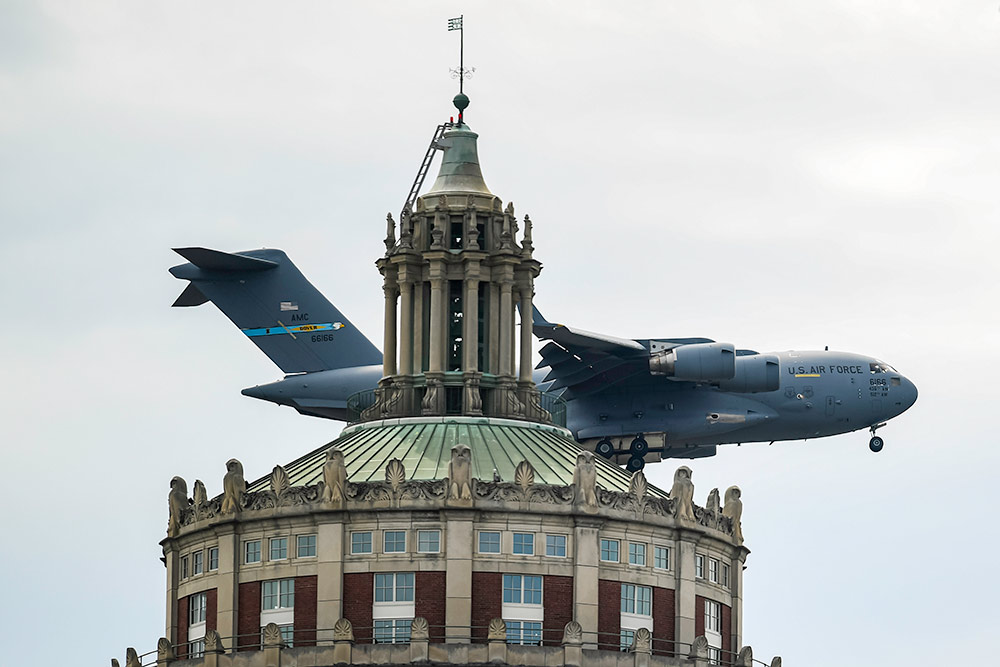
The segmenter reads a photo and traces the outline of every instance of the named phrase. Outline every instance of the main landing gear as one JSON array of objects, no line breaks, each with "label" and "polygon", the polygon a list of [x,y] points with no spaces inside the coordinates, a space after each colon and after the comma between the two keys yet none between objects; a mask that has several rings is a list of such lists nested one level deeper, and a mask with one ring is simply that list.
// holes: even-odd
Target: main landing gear
[{"label": "main landing gear", "polygon": [[[638,434],[631,442],[628,451],[630,457],[625,467],[630,472],[636,472],[642,470],[645,466],[644,456],[651,450],[648,443],[642,434]],[[595,452],[604,457],[609,459],[618,454],[623,454],[627,451],[617,450],[611,440],[605,437],[598,442],[595,448]]]},{"label": "main landing gear", "polygon": [[881,423],[879,424],[873,425],[869,428],[872,435],[869,443],[869,447],[871,451],[876,453],[881,451],[884,445],[884,440],[875,434],[876,430],[886,425],[886,423]]}]

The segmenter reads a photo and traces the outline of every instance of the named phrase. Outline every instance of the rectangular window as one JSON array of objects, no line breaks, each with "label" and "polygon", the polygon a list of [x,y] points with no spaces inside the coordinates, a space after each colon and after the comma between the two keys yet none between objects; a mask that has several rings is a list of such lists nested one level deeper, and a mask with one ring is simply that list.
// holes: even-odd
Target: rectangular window
[{"label": "rectangular window", "polygon": [[316,557],[316,535],[300,535],[296,537],[296,558]]},{"label": "rectangular window", "polygon": [[730,585],[730,565],[723,563],[721,566],[721,580],[720,582],[723,586],[728,588]]},{"label": "rectangular window", "polygon": [[507,631],[507,644],[541,645],[541,622],[521,621],[510,621],[506,621]]},{"label": "rectangular window", "polygon": [[530,575],[512,575],[504,574],[503,579],[503,602],[510,604],[525,604],[542,605],[542,577]]},{"label": "rectangular window", "polygon": [[721,665],[721,649],[716,647],[709,646],[707,655],[709,664],[714,665]]},{"label": "rectangular window", "polygon": [[698,579],[703,579],[705,575],[705,557],[700,554],[695,554],[695,577]]},{"label": "rectangular window", "polygon": [[513,554],[529,555],[533,555],[534,551],[534,533],[513,533]]},{"label": "rectangular window", "polygon": [[608,562],[619,562],[619,541],[611,539],[601,539],[600,548],[600,560]]},{"label": "rectangular window", "polygon": [[219,547],[211,547],[208,551],[208,570],[213,571],[218,570],[219,566]]},{"label": "rectangular window", "polygon": [[288,556],[288,537],[283,537],[281,538],[274,538],[270,539],[270,553],[269,560],[285,560]]},{"label": "rectangular window", "polygon": [[425,553],[436,553],[440,552],[440,531],[436,530],[422,530],[418,532],[418,552]]},{"label": "rectangular window", "polygon": [[199,639],[189,642],[189,657],[193,659],[204,657],[205,643],[204,639]]},{"label": "rectangular window", "polygon": [[635,543],[629,542],[629,563],[633,565],[646,566],[646,544]]},{"label": "rectangular window", "polygon": [[375,602],[414,602],[414,573],[376,573],[375,578]]},{"label": "rectangular window", "polygon": [[197,575],[202,574],[204,570],[203,566],[203,562],[204,554],[201,550],[196,552],[192,553],[192,574]]},{"label": "rectangular window", "polygon": [[479,553],[500,553],[500,532],[479,532]]},{"label": "rectangular window", "polygon": [[635,631],[630,629],[621,629],[620,634],[620,651],[627,652],[632,646],[635,634]]},{"label": "rectangular window", "polygon": [[386,619],[374,621],[374,639],[375,643],[408,643],[410,640],[410,635],[412,623],[412,619]]},{"label": "rectangular window", "polygon": [[252,540],[245,543],[245,563],[259,563],[261,560],[261,540]]},{"label": "rectangular window", "polygon": [[206,622],[207,598],[207,594],[203,592],[194,594],[189,597],[188,624],[193,625]]},{"label": "rectangular window", "polygon": [[383,553],[402,553],[406,551],[406,535],[405,531],[384,531],[384,538]]},{"label": "rectangular window", "polygon": [[546,535],[546,556],[561,557],[565,557],[567,540],[565,535]]},{"label": "rectangular window", "polygon": [[621,612],[640,615],[651,616],[652,587],[647,586],[643,586],[628,584],[621,584]]},{"label": "rectangular window", "polygon": [[262,582],[262,611],[294,608],[294,579],[282,579]]},{"label": "rectangular window", "polygon": [[189,556],[185,556],[181,558],[180,566],[181,564],[180,573],[180,579],[186,579],[189,575]]},{"label": "rectangular window", "polygon": [[668,570],[670,567],[669,548],[657,546],[654,549],[654,568]]},{"label": "rectangular window", "polygon": [[368,531],[363,532],[351,532],[351,554],[367,554],[372,553],[372,533]]},{"label": "rectangular window", "polygon": [[708,580],[714,583],[718,583],[719,577],[719,561],[714,558],[708,558]]},{"label": "rectangular window", "polygon": [[717,633],[721,632],[721,605],[717,602],[709,600],[705,600],[705,617],[704,619],[706,632],[712,632]]}]

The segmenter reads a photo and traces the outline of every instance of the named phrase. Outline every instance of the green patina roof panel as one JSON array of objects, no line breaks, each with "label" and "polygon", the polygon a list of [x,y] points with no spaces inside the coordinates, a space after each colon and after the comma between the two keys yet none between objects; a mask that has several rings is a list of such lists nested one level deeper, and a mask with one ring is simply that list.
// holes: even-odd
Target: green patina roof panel
[{"label": "green patina roof panel", "polygon": [[[356,482],[383,480],[388,461],[398,458],[403,464],[410,480],[433,480],[447,477],[452,447],[463,443],[471,449],[473,478],[492,480],[494,468],[504,481],[513,481],[516,466],[526,459],[534,469],[536,484],[571,485],[577,457],[582,450],[565,430],[526,422],[484,418],[451,417],[446,418],[414,418],[362,424],[346,429],[339,438],[284,466],[292,485],[314,484],[322,480],[322,471],[328,449],[335,447],[343,453],[349,481]],[[627,491],[631,480],[628,472],[600,457],[595,457],[598,485],[608,490]],[[269,475],[250,484],[251,492],[268,488]],[[649,493],[666,498],[663,490],[650,486]]]}]

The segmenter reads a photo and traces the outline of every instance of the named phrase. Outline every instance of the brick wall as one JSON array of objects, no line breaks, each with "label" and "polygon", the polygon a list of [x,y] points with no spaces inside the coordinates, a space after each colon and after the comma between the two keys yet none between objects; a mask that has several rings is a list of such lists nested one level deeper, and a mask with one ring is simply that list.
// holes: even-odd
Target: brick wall
[{"label": "brick wall", "polygon": [[217,630],[217,611],[218,607],[217,600],[217,589],[213,588],[206,591],[206,632],[209,630]]},{"label": "brick wall", "polygon": [[415,575],[415,615],[426,619],[429,625],[430,641],[440,643],[444,641],[445,632],[443,627],[446,622],[445,610],[446,602],[446,571],[417,571]]},{"label": "brick wall", "polygon": [[317,576],[308,576],[296,577],[294,585],[295,590],[293,623],[294,631],[294,647],[309,646],[315,646],[317,617]]},{"label": "brick wall", "polygon": [[502,614],[502,577],[501,573],[485,572],[473,572],[471,589],[472,599],[471,624],[474,641],[485,641],[487,636],[487,627],[493,618],[500,618]]},{"label": "brick wall", "polygon": [[188,627],[189,597],[178,598],[177,611],[177,623],[176,654],[177,658],[182,659],[186,657],[188,653],[188,647],[185,645],[188,640]]},{"label": "brick wall", "polygon": [[343,616],[354,625],[354,633],[356,641],[360,643],[370,643],[372,636],[373,617],[372,611],[374,592],[374,577],[372,573],[345,573],[343,577]]},{"label": "brick wall", "polygon": [[677,651],[673,643],[675,639],[675,617],[676,611],[674,590],[660,587],[653,587],[653,603],[652,607],[653,617],[653,655],[673,655],[677,653],[684,655],[681,651]]},{"label": "brick wall", "polygon": [[705,604],[705,599],[701,596],[696,596],[695,603],[695,637],[702,636],[705,634],[704,612]]},{"label": "brick wall", "polygon": [[602,649],[617,650],[620,644],[621,618],[620,614],[621,606],[621,585],[619,581],[598,580],[598,647]]},{"label": "brick wall", "polygon": [[721,605],[721,613],[720,626],[722,637],[723,661],[726,664],[732,664],[733,660],[732,651],[738,650],[739,647],[733,647],[731,631],[732,623],[732,607],[725,605]]},{"label": "brick wall", "polygon": [[247,582],[239,584],[238,595],[237,644],[238,650],[259,650],[260,640],[261,582]]},{"label": "brick wall", "polygon": [[543,586],[543,611],[544,615],[543,628],[543,644],[548,645],[558,646],[561,642],[565,625],[573,619],[573,578],[568,576],[559,576],[545,575]]}]

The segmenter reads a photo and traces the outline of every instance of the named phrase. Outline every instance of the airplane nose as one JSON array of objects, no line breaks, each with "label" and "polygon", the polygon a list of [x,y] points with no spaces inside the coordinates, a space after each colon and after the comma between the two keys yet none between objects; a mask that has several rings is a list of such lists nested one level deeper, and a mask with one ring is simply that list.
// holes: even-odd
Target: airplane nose
[{"label": "airplane nose", "polygon": [[898,413],[898,415],[910,408],[915,402],[918,396],[918,391],[914,383],[905,377],[901,377],[900,397],[901,407]]}]

